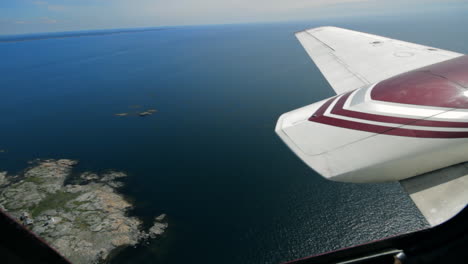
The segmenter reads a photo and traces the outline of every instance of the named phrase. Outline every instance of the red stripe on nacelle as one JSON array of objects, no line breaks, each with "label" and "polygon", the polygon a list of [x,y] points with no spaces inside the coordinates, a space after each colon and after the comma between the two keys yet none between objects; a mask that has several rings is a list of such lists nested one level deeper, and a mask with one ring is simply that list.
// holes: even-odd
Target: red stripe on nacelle
[{"label": "red stripe on nacelle", "polygon": [[337,102],[331,112],[332,113],[338,115],[361,119],[365,120],[389,123],[409,125],[416,126],[439,127],[462,128],[468,128],[468,123],[464,122],[437,121],[431,120],[418,119],[389,116],[379,115],[361,112],[344,109],[343,107],[346,101],[349,97],[352,92],[350,92],[342,96]]},{"label": "red stripe on nacelle", "polygon": [[[344,128],[380,134],[399,136],[423,138],[468,138],[468,132],[446,131],[438,131],[422,130],[408,129],[397,127],[391,127],[364,123],[330,117],[324,115],[327,109],[336,98],[332,98],[323,104],[309,119],[309,121]],[[348,93],[339,99],[333,108],[341,109],[349,95]],[[341,106],[337,104],[343,99]]]},{"label": "red stripe on nacelle", "polygon": [[354,121],[344,120],[325,116],[321,116],[312,119],[311,121],[328,125],[345,128],[375,133],[382,134],[398,136],[412,137],[425,138],[468,138],[468,132],[461,132],[439,131],[419,130],[399,128],[389,127],[370,124],[356,122]]}]

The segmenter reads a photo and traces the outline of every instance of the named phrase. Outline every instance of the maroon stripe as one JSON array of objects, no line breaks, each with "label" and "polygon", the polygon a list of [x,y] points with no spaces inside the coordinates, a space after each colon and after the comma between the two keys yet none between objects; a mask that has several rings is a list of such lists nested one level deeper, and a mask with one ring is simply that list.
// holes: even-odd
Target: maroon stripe
[{"label": "maroon stripe", "polygon": [[[468,132],[435,131],[398,128],[364,123],[330,117],[324,115],[327,109],[337,97],[334,97],[325,102],[308,120],[314,122],[320,123],[333,126],[362,131],[370,132],[380,134],[399,136],[425,138],[468,138]],[[334,114],[347,115],[347,112],[360,113],[360,112],[351,111],[343,109],[344,104],[352,92],[349,92],[338,99],[338,100],[331,112]],[[424,120],[411,119],[394,117],[381,116],[371,114],[361,113],[371,118],[362,118],[360,119],[388,122],[390,121],[382,121],[382,119],[371,119],[374,118],[390,118],[410,120],[414,122],[411,125]],[[456,123],[454,122],[432,121],[438,123]],[[356,117],[355,115],[350,117]]]},{"label": "maroon stripe", "polygon": [[349,92],[341,97],[335,105],[331,112],[331,113],[344,116],[366,120],[381,122],[400,124],[419,126],[442,127],[464,128],[468,128],[468,123],[464,122],[435,121],[429,120],[424,120],[408,118],[396,117],[379,115],[366,113],[344,109],[343,107],[347,99],[348,99],[352,92]]},{"label": "maroon stripe", "polygon": [[376,133],[380,134],[392,129],[394,127],[389,127],[370,124],[363,123],[352,121],[340,119],[325,116],[321,116],[319,117],[314,119],[313,122],[315,122],[334,126],[351,129],[363,131]]},{"label": "maroon stripe", "polygon": [[330,105],[336,98],[337,97],[333,97],[323,104],[322,105],[309,119],[309,121],[313,121],[314,118],[321,116],[323,116],[326,110]]},{"label": "maroon stripe", "polygon": [[426,138],[468,138],[468,132],[459,132],[439,131],[417,130],[396,128],[398,129],[393,129],[386,132],[384,134],[390,135],[401,136],[411,137]]},{"label": "maroon stripe", "polygon": [[427,138],[468,138],[468,132],[460,132],[440,131],[436,131],[418,130],[398,128],[369,124],[361,123],[353,121],[345,120],[324,116],[319,116],[310,121],[329,125],[356,130],[389,135],[410,137]]}]

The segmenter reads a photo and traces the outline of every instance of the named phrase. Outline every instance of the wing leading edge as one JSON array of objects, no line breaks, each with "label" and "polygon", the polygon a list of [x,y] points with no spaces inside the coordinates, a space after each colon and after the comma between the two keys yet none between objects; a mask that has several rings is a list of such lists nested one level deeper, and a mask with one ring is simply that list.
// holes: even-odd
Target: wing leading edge
[{"label": "wing leading edge", "polygon": [[337,94],[340,94],[375,83],[405,72],[464,55],[458,53],[421,45],[370,34],[334,27],[320,27],[297,32],[295,35]]}]

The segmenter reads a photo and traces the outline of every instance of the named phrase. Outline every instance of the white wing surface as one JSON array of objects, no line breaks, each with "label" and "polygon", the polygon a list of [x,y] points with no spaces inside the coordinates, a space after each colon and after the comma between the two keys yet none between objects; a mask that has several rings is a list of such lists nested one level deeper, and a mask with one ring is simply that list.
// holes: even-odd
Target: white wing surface
[{"label": "white wing surface", "polygon": [[401,185],[405,189],[426,219],[432,226],[438,225],[446,221],[454,216],[462,210],[468,203],[468,162],[455,165],[411,178],[400,181]]},{"label": "white wing surface", "polygon": [[[431,225],[435,226],[451,218],[468,204],[468,158],[466,149],[468,145],[468,103],[465,99],[468,79],[468,56],[454,52],[335,27],[320,27],[295,33],[298,39],[338,96],[283,114],[278,121],[276,131],[285,143],[307,164],[327,179],[350,182],[360,182],[399,181]],[[425,102],[434,93],[441,103],[446,91],[454,91],[446,102],[455,102],[461,93],[463,103],[442,107]],[[372,98],[372,92],[378,93],[381,82],[398,75],[381,93],[382,97],[394,98],[386,101]],[[459,136],[440,136],[441,131],[452,133],[467,133]],[[447,119],[446,111],[460,113]],[[412,85],[404,86],[407,81]]]},{"label": "white wing surface", "polygon": [[355,89],[381,81],[393,76],[412,70],[464,55],[462,54],[397,40],[375,35],[340,28],[332,27],[321,27],[302,31],[295,34],[300,42],[337,94],[341,94]]}]

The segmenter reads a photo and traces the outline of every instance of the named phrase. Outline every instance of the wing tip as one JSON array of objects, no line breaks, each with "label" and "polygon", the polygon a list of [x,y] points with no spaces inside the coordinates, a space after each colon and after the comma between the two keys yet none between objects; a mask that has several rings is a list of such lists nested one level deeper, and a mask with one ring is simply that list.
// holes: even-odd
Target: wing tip
[{"label": "wing tip", "polygon": [[312,33],[321,31],[325,30],[329,30],[344,29],[342,28],[337,27],[333,26],[318,26],[320,27],[316,27],[307,29],[294,32],[295,36],[296,35],[303,33]]}]

